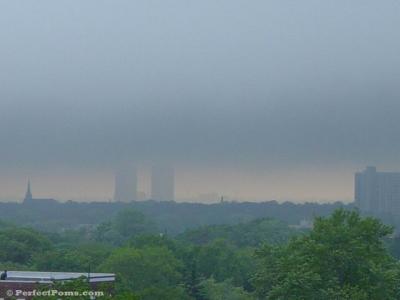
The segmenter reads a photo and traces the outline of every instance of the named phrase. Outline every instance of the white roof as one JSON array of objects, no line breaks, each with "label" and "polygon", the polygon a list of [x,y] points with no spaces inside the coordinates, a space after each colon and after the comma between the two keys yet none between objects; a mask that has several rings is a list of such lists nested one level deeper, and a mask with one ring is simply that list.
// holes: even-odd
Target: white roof
[{"label": "white roof", "polygon": [[115,274],[109,273],[85,273],[63,272],[42,272],[20,271],[7,271],[7,281],[16,281],[39,282],[49,282],[56,281],[71,280],[79,278],[83,276],[87,278],[90,277],[90,282],[106,282],[115,281]]}]

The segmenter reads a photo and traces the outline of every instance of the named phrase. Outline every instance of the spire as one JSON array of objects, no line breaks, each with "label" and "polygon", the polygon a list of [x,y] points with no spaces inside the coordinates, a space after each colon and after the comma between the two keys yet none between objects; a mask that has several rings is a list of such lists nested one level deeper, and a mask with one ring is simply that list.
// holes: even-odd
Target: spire
[{"label": "spire", "polygon": [[30,180],[28,180],[27,190],[26,192],[24,201],[27,201],[32,200],[32,196],[31,189]]}]

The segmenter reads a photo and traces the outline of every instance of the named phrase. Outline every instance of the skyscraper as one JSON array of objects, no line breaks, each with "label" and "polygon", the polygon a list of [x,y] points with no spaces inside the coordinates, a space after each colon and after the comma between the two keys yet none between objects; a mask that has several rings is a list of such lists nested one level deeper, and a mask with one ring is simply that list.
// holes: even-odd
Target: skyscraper
[{"label": "skyscraper", "polygon": [[365,171],[355,173],[355,203],[361,210],[371,212],[389,212],[391,213],[400,214],[400,173],[396,172],[377,172],[376,167],[367,167]]},{"label": "skyscraper", "polygon": [[114,201],[119,202],[129,202],[137,200],[137,177],[136,168],[132,166],[127,165],[119,168],[116,172],[115,177],[115,182]]},{"label": "skyscraper", "polygon": [[28,180],[27,190],[25,195],[24,202],[27,202],[31,201],[33,197],[32,196],[31,187],[30,180]]},{"label": "skyscraper", "polygon": [[175,198],[174,192],[175,188],[174,168],[163,166],[152,167],[151,180],[151,197],[153,200],[164,201],[173,201]]}]

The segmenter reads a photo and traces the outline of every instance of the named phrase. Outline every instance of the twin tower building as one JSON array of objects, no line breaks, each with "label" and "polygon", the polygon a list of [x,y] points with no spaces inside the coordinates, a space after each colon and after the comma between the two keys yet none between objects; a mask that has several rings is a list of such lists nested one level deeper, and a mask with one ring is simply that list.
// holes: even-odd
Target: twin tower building
[{"label": "twin tower building", "polygon": [[[143,196],[138,195],[138,182],[137,169],[133,166],[125,166],[118,169],[115,176],[115,182],[114,201],[119,202],[129,202],[143,199]],[[171,167],[161,166],[163,167],[152,167],[151,172],[151,192],[150,199],[160,201],[173,201],[175,197],[175,178],[174,169]]]}]

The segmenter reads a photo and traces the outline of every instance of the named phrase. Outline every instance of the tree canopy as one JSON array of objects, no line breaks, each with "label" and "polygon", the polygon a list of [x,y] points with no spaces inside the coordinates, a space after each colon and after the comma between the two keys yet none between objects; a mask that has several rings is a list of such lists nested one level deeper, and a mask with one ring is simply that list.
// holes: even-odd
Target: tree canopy
[{"label": "tree canopy", "polygon": [[[248,300],[261,299],[304,300],[382,300],[400,299],[400,269],[398,260],[389,251],[396,253],[400,239],[392,235],[393,229],[375,218],[362,216],[356,211],[340,209],[327,217],[315,217],[313,229],[305,231],[293,229],[281,221],[263,218],[233,225],[211,225],[188,231],[178,236],[173,236],[156,229],[153,220],[136,211],[126,210],[95,227],[81,227],[55,233],[42,232],[27,228],[18,227],[0,222],[0,267],[9,269],[46,271],[103,272],[118,274],[114,293],[98,299],[135,300],[222,300],[227,299]],[[87,280],[78,280],[57,287],[61,289],[69,288],[88,289]]]},{"label": "tree canopy", "polygon": [[258,295],[263,298],[272,299],[366,299],[399,299],[400,270],[398,262],[390,256],[383,242],[383,238],[392,233],[392,228],[382,224],[379,220],[371,218],[362,218],[357,211],[346,211],[341,209],[334,212],[330,218],[316,218],[313,229],[310,234],[293,239],[287,244],[282,246],[272,246],[266,245],[258,251],[258,255],[263,261],[262,268],[255,274],[254,281]]}]

